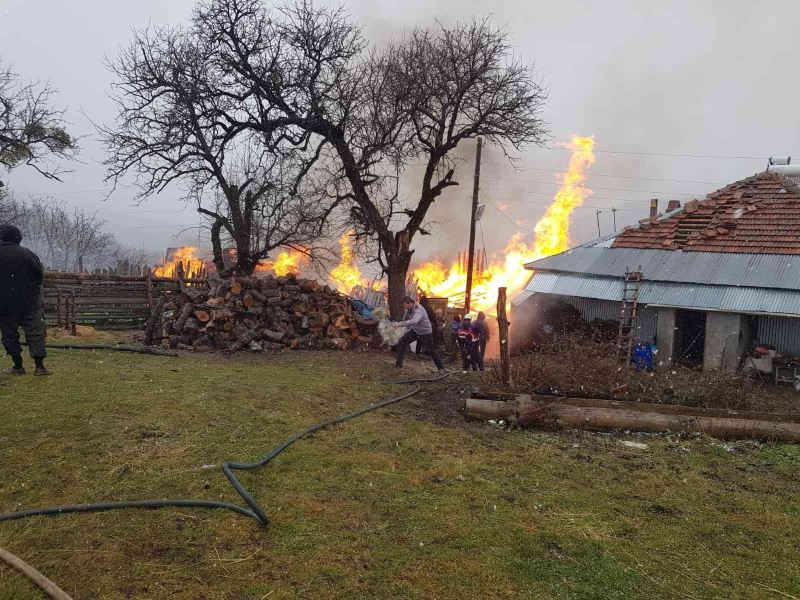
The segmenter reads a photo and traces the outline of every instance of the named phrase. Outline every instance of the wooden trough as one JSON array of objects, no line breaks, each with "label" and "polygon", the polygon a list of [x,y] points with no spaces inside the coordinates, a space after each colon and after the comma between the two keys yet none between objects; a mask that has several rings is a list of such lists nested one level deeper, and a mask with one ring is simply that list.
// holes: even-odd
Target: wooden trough
[{"label": "wooden trough", "polygon": [[587,399],[529,395],[509,396],[504,399],[499,396],[488,398],[468,398],[465,402],[465,412],[468,418],[508,420],[521,426],[566,427],[599,430],[617,429],[650,432],[699,432],[723,439],[755,439],[767,441],[800,442],[800,415],[790,415],[728,410],[695,408],[677,405],[667,405],[593,399]]}]

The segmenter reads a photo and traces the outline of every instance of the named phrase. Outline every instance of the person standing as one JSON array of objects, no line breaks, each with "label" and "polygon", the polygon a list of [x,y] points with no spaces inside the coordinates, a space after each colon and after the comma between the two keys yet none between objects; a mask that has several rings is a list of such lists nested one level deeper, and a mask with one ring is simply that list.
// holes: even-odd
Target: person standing
[{"label": "person standing", "polygon": [[488,324],[485,313],[480,311],[474,324],[473,327],[478,330],[479,338],[479,342],[478,342],[481,360],[481,366],[485,358],[485,354],[490,335],[489,333]]},{"label": "person standing", "polygon": [[459,331],[461,328],[461,315],[455,314],[450,325],[450,341],[452,349],[452,360],[457,360],[459,353]]},{"label": "person standing", "polygon": [[410,343],[415,341],[421,346],[423,351],[430,356],[439,371],[443,372],[445,367],[433,345],[433,328],[427,313],[424,308],[407,295],[403,300],[403,306],[405,310],[404,320],[393,324],[395,328],[406,327],[408,330],[399,341],[397,347],[396,367],[402,368],[405,353]]},{"label": "person standing", "polygon": [[461,321],[461,326],[458,332],[458,345],[462,360],[462,368],[464,372],[471,370],[476,370],[476,366],[473,362],[472,337],[472,324],[471,315],[465,314]]},{"label": "person standing", "polygon": [[22,233],[15,225],[5,224],[0,227],[0,329],[4,349],[12,357],[13,367],[3,370],[4,374],[22,375],[26,373],[23,363],[19,331],[20,326],[25,333],[30,355],[35,363],[35,375],[49,375],[50,371],[43,365],[46,354],[45,342],[46,330],[44,320],[44,308],[41,296],[41,287],[43,279],[43,268],[38,256],[30,250],[21,246]]}]

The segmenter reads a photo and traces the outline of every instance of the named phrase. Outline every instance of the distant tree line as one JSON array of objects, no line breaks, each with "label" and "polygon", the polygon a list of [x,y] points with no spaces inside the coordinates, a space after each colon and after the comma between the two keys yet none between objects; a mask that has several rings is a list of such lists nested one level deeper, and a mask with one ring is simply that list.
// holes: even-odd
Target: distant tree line
[{"label": "distant tree line", "polygon": [[38,254],[47,269],[56,271],[85,272],[100,268],[109,268],[126,272],[133,268],[146,265],[148,255],[144,250],[126,247],[117,243],[113,235],[104,231],[105,222],[96,215],[77,208],[69,210],[64,204],[51,199],[34,198],[22,201],[17,199],[6,189],[0,189],[0,224],[10,223],[19,227],[24,234],[23,244]]}]

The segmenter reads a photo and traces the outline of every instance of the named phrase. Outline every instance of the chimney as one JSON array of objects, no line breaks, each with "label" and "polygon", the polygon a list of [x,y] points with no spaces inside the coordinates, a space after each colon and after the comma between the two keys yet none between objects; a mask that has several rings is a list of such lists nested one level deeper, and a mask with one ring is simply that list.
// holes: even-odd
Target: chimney
[{"label": "chimney", "polygon": [[650,202],[650,211],[649,216],[652,217],[656,217],[658,213],[658,199],[651,199]]},{"label": "chimney", "polygon": [[676,210],[680,208],[681,204],[679,200],[670,200],[667,207],[667,212],[670,212]]}]

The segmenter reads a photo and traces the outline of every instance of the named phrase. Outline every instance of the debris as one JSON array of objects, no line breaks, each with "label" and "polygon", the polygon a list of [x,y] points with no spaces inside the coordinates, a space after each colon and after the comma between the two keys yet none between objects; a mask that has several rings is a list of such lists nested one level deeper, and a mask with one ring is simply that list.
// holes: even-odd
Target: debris
[{"label": "debris", "polygon": [[649,448],[649,445],[647,444],[626,440],[621,440],[620,442],[623,446],[634,449],[645,450]]}]

